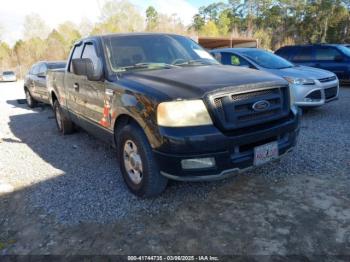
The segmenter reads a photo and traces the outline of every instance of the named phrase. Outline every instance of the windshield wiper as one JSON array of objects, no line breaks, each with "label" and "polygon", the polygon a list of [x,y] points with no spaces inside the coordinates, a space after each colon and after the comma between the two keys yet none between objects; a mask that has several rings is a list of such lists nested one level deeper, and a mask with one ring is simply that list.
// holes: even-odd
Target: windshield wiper
[{"label": "windshield wiper", "polygon": [[211,65],[216,63],[212,63],[208,61],[206,61],[202,59],[191,59],[189,60],[184,60],[184,62],[178,63],[173,64],[177,66],[196,65]]},{"label": "windshield wiper", "polygon": [[145,63],[138,63],[130,66],[120,67],[118,69],[119,72],[127,71],[135,69],[145,69],[149,68],[152,69],[165,68],[167,69],[180,67],[176,65],[173,65],[165,63],[149,63],[143,62]]},{"label": "windshield wiper", "polygon": [[286,66],[284,67],[280,67],[276,69],[285,69],[295,67],[293,66]]}]

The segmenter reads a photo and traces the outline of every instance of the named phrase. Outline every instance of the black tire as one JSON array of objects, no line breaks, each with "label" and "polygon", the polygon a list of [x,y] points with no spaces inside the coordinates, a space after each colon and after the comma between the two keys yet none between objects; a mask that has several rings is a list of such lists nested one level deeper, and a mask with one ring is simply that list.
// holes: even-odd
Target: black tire
[{"label": "black tire", "polygon": [[37,102],[32,96],[27,88],[25,88],[25,90],[26,102],[29,108],[35,108],[37,106]]},{"label": "black tire", "polygon": [[[135,123],[131,123],[124,126],[117,130],[116,134],[118,157],[123,178],[131,192],[140,197],[144,197],[144,198],[157,196],[158,195],[165,190],[168,180],[167,178],[161,175],[157,164],[154,158],[153,152],[146,136],[142,129]],[[141,182],[137,183],[134,182],[126,169],[126,160],[124,160],[124,149],[127,143],[131,141],[136,145],[138,153],[141,159],[142,175]]]},{"label": "black tire", "polygon": [[53,105],[53,110],[56,122],[57,127],[60,133],[64,135],[73,133],[74,131],[74,125],[72,121],[64,114],[60,105],[58,101],[56,100]]}]

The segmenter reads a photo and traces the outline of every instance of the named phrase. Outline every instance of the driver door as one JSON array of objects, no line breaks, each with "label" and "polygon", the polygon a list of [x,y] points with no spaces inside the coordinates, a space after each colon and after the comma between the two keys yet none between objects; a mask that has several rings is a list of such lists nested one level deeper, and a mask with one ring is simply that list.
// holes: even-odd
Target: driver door
[{"label": "driver door", "polygon": [[[86,76],[82,76],[79,82],[79,87],[80,97],[83,101],[82,107],[82,117],[87,121],[95,125],[101,125],[102,121],[104,123],[106,122],[102,120],[104,118],[105,100],[105,93],[106,85],[104,81],[94,81],[88,80]],[[97,68],[100,61],[96,51],[96,45],[92,42],[85,42],[82,54],[82,58],[89,58],[93,62],[94,68]],[[106,127],[105,125],[102,126]]]}]

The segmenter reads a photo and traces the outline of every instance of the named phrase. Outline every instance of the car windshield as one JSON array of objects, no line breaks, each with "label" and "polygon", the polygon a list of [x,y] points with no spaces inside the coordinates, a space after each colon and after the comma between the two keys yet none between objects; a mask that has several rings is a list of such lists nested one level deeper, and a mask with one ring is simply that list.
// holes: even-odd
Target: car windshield
[{"label": "car windshield", "polygon": [[289,68],[294,67],[294,65],[288,61],[281,57],[267,51],[262,50],[252,49],[253,50],[249,50],[242,52],[242,53],[249,58],[262,67],[270,69],[278,69]]},{"label": "car windshield", "polygon": [[14,72],[9,71],[5,71],[4,73],[3,71],[3,75],[14,75]]},{"label": "car windshield", "polygon": [[133,70],[149,70],[163,68],[170,68],[184,66],[196,66],[212,64],[219,64],[211,55],[196,43],[190,39],[182,36],[172,35],[131,35],[127,36],[105,36],[104,41],[108,60],[113,72],[121,72]]},{"label": "car windshield", "polygon": [[66,64],[67,63],[61,62],[63,63],[52,63],[47,65],[48,69],[56,69],[65,68]]},{"label": "car windshield", "polygon": [[344,47],[346,46],[338,46],[338,47],[346,56],[350,57],[350,51],[349,46]]}]

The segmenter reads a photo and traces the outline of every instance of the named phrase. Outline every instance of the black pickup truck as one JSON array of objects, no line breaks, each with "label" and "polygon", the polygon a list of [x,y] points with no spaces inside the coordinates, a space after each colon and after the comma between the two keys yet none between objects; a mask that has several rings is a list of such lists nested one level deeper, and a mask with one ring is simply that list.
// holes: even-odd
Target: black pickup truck
[{"label": "black pickup truck", "polygon": [[51,101],[59,131],[64,134],[73,133],[75,124],[116,146],[122,174],[126,183],[131,191],[138,196],[147,197],[158,195],[165,189],[168,179],[184,181],[197,181],[221,179],[278,158],[292,149],[295,145],[298,132],[299,115],[292,103],[287,82],[280,78],[261,71],[222,65],[196,43],[187,37],[169,34],[118,34],[90,37],[77,42],[72,50],[65,69],[48,72],[48,83]]}]

